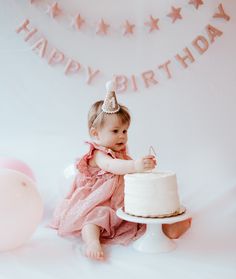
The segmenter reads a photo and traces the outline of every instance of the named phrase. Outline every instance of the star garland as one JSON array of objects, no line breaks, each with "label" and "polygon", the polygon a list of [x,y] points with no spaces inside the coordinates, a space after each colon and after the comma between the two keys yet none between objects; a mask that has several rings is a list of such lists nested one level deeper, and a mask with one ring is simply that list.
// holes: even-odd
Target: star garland
[{"label": "star garland", "polygon": [[[192,6],[194,10],[199,10],[205,3],[201,0],[189,0],[187,3],[181,6],[171,6],[168,13],[161,18],[150,14],[148,19],[144,20],[143,25],[148,33],[153,33],[157,32],[161,30],[159,24],[160,22],[165,20],[169,18],[168,22],[174,24],[179,21],[184,19],[184,15],[183,8]],[[29,0],[30,4],[34,5],[41,6],[48,16],[55,20],[58,20],[63,17],[68,19],[69,17],[60,5],[56,1],[50,4],[46,3],[47,4],[39,3],[43,0]],[[96,25],[92,27],[95,31],[96,35],[104,37],[112,34],[112,27],[110,23],[102,17],[98,20]],[[71,16],[71,21],[70,26],[77,31],[83,32],[85,26],[91,26],[91,24],[88,24],[88,20],[78,11],[75,15]],[[126,37],[134,36],[136,32],[137,28],[137,24],[128,19],[124,19],[124,21],[119,25],[121,30],[121,34]],[[43,5],[46,5],[46,10],[45,8]]]}]

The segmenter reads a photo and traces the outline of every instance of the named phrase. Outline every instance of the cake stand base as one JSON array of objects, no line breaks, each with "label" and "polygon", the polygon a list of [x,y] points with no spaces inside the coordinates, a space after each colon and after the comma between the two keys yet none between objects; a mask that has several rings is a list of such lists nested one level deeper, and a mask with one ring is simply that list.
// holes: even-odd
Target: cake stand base
[{"label": "cake stand base", "polygon": [[170,239],[163,233],[162,228],[162,224],[169,224],[184,220],[190,217],[186,212],[180,215],[166,218],[150,218],[138,217],[130,215],[124,212],[122,208],[121,208],[116,211],[118,217],[124,220],[132,222],[146,224],[146,230],[143,236],[141,236],[138,240],[134,241],[133,246],[136,250],[147,253],[162,253],[171,251],[175,249],[176,245],[175,241]]},{"label": "cake stand base", "polygon": [[170,251],[174,249],[175,249],[176,245],[174,241],[170,239],[165,236],[162,230],[162,224],[147,224],[146,231],[143,236],[138,239],[138,240],[134,241],[133,246],[136,250],[143,252],[150,253],[161,253]]}]

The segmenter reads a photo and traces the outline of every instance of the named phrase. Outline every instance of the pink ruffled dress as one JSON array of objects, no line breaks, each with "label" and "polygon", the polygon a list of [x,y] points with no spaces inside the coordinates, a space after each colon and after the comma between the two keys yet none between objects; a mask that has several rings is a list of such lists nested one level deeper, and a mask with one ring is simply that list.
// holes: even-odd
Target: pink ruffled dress
[{"label": "pink ruffled dress", "polygon": [[109,149],[99,146],[94,143],[87,142],[90,146],[89,152],[76,162],[76,166],[78,173],[76,176],[70,192],[60,205],[56,208],[52,222],[51,227],[58,230],[58,234],[62,236],[70,235],[79,236],[82,228],[86,224],[94,224],[100,227],[100,242],[105,243],[122,244],[126,245],[132,240],[136,239],[144,233],[145,227],[146,226],[122,220],[116,216],[116,210],[123,206],[124,194],[124,180],[123,175],[117,175],[104,171],[97,167],[93,167],[89,165],[89,161],[93,156],[95,150],[99,150],[114,158],[127,160],[131,158],[127,155],[125,150],[121,152],[115,152]]}]

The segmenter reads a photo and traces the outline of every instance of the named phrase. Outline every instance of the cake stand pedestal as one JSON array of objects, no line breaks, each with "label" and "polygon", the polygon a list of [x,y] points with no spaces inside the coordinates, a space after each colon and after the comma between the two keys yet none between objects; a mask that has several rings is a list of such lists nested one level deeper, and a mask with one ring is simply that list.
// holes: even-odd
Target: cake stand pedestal
[{"label": "cake stand pedestal", "polygon": [[165,235],[162,230],[162,224],[169,224],[185,220],[191,216],[185,212],[180,215],[171,217],[161,218],[152,218],[138,217],[130,215],[124,212],[123,208],[119,208],[116,213],[118,217],[124,220],[137,223],[146,224],[146,230],[143,236],[141,236],[138,240],[134,241],[133,246],[136,250],[147,253],[159,253],[168,252],[176,248],[176,243]]}]

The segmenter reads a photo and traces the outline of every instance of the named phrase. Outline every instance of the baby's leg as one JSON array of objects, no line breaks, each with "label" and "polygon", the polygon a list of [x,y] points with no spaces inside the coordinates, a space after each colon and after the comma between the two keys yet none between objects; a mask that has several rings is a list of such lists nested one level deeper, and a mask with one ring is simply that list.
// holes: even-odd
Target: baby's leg
[{"label": "baby's leg", "polygon": [[102,260],[104,259],[104,253],[101,246],[100,241],[100,230],[98,226],[93,224],[88,224],[82,227],[82,238],[86,245],[86,256],[93,259]]},{"label": "baby's leg", "polygon": [[178,222],[171,224],[164,224],[162,225],[162,229],[165,234],[166,235],[170,238],[172,239],[176,239],[178,238],[188,230],[191,225],[192,218],[188,218],[188,219]]}]

